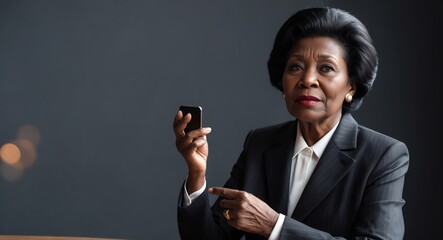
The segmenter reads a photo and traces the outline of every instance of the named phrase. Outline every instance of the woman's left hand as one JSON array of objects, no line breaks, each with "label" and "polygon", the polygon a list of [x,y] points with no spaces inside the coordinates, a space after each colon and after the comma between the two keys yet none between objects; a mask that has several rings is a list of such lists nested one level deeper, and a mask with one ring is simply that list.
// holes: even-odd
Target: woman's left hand
[{"label": "woman's left hand", "polygon": [[[247,192],[234,189],[215,187],[208,188],[209,193],[223,197],[219,202],[220,207],[226,209],[223,213],[227,219],[227,223],[233,227],[243,231],[260,235],[268,239],[278,219],[279,214],[260,199],[253,195]],[[228,209],[228,217],[224,214]]]}]

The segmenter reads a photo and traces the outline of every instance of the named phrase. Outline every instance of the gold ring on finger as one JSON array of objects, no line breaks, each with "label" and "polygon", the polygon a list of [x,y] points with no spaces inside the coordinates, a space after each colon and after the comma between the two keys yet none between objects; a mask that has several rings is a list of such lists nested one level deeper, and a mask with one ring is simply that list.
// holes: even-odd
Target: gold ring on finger
[{"label": "gold ring on finger", "polygon": [[229,221],[231,218],[229,214],[230,209],[225,209],[223,213],[224,217]]}]

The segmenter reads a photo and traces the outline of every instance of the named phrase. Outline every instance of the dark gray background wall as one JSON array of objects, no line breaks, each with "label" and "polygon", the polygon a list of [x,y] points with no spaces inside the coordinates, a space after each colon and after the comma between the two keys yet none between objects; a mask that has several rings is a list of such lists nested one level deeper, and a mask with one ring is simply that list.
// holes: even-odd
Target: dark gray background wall
[{"label": "dark gray background wall", "polygon": [[[178,239],[175,208],[179,189],[186,175],[186,166],[175,149],[172,128],[172,119],[181,104],[201,105],[204,110],[204,126],[211,126],[208,185],[222,185],[227,178],[231,167],[240,152],[245,135],[250,129],[289,120],[279,92],[271,87],[268,81],[266,62],[277,30],[290,15],[301,8],[317,6],[339,7],[351,12],[364,22],[372,35],[380,56],[379,74],[373,90],[355,117],[360,123],[404,141],[410,149],[411,161],[404,192],[405,204],[406,239],[431,239],[439,236],[442,222],[442,166],[438,140],[431,140],[442,135],[441,118],[441,85],[442,28],[437,1],[422,1],[414,4],[402,1],[237,1],[1,1],[0,6],[0,146],[17,139],[17,131],[26,123],[38,128],[40,135],[35,162],[21,173],[5,163],[0,163],[0,234],[87,236],[133,239]],[[17,172],[16,180],[9,179]]]}]

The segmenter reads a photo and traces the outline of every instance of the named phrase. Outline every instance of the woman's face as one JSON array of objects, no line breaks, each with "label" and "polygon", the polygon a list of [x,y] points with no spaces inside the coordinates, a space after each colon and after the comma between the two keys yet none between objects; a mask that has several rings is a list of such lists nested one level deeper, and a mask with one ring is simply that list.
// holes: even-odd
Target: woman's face
[{"label": "woman's face", "polygon": [[344,56],[344,51],[341,45],[334,39],[327,37],[310,37],[301,39],[293,48],[289,55],[285,71],[283,75],[282,82],[286,105],[289,113],[301,121],[316,124],[334,124],[338,122],[341,116],[342,107],[346,94],[354,94],[355,90],[351,85],[348,79],[347,66]]}]

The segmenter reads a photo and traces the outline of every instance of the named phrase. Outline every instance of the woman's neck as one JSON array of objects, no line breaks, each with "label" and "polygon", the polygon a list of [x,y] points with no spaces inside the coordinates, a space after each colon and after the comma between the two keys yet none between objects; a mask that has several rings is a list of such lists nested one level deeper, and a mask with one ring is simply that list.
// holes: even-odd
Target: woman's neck
[{"label": "woman's neck", "polygon": [[318,122],[299,121],[299,124],[302,135],[309,147],[313,145],[317,142],[324,136],[340,121],[341,115],[339,116],[333,119],[327,119],[326,121]]}]

